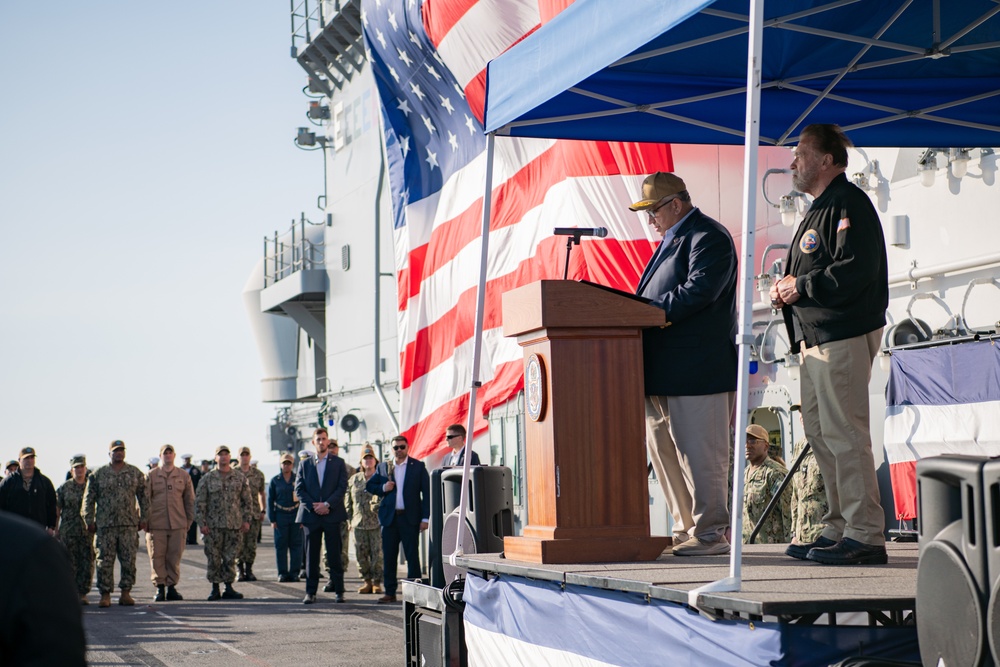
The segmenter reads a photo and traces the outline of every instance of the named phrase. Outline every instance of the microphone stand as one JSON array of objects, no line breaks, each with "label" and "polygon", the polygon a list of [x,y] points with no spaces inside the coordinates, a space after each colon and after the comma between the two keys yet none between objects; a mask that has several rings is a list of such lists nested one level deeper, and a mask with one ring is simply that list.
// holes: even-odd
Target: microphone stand
[{"label": "microphone stand", "polygon": [[568,279],[568,266],[570,259],[572,248],[575,245],[579,245],[581,241],[582,235],[578,233],[573,233],[567,237],[566,254],[566,258],[565,262],[563,280]]}]

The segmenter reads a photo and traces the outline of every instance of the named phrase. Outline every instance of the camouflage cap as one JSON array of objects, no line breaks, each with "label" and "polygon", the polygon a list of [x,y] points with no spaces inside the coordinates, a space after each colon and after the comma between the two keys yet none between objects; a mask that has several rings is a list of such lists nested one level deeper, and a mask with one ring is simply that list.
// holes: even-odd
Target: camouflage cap
[{"label": "camouflage cap", "polygon": [[220,454],[221,452],[225,451],[226,453],[230,453],[230,448],[226,445],[219,445],[215,450],[215,454],[216,456]]},{"label": "camouflage cap", "polygon": [[33,457],[37,455],[33,447],[25,447],[20,450],[18,459],[19,461],[24,459],[28,457]]},{"label": "camouflage cap", "polygon": [[117,449],[125,449],[125,443],[121,440],[115,440],[110,443],[109,448],[109,452],[113,451]]},{"label": "camouflage cap", "polygon": [[85,456],[81,454],[77,454],[72,457],[70,461],[71,468],[74,468],[78,466],[86,466],[86,460]]},{"label": "camouflage cap", "polygon": [[250,456],[251,452],[250,448],[246,446],[242,446],[239,450],[239,455],[243,455],[245,454]]},{"label": "camouflage cap", "polygon": [[214,461],[202,459],[204,460],[201,460],[201,465],[204,466],[210,466],[213,462]]}]

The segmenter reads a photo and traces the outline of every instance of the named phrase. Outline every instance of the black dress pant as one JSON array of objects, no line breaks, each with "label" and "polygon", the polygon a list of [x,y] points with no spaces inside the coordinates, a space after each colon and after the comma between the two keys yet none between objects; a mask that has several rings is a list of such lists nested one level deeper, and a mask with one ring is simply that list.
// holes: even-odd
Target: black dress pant
[{"label": "black dress pant", "polygon": [[327,553],[336,556],[329,559],[328,568],[335,593],[342,594],[344,590],[344,579],[342,565],[340,558],[341,548],[340,522],[330,521],[325,521],[314,525],[303,524],[303,533],[306,544],[306,594],[313,595],[317,594],[320,570],[320,560],[322,552],[322,543],[325,539]]},{"label": "black dress pant", "polygon": [[385,594],[391,596],[396,595],[398,582],[397,573],[399,549],[401,545],[407,561],[407,578],[416,579],[421,577],[421,567],[419,557],[419,538],[420,530],[419,523],[415,525],[409,522],[403,514],[397,514],[389,525],[381,527],[384,564],[384,572]]}]

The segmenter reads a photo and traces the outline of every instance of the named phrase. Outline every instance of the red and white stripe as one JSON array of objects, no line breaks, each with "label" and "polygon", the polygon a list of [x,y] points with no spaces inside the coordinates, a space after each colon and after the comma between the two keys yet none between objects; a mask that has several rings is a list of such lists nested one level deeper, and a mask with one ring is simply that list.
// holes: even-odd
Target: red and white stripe
[{"label": "red and white stripe", "polygon": [[[551,236],[553,226],[607,227],[610,235],[604,240],[586,240],[574,250],[569,277],[589,279],[623,289],[633,289],[655,243],[643,217],[627,210],[627,204],[638,199],[642,177],[655,170],[673,170],[670,149],[665,145],[496,138],[482,361],[477,407],[481,414],[515,396],[522,386],[522,352],[514,340],[504,338],[501,331],[501,294],[537,279],[562,278],[566,239]],[[398,279],[401,400],[401,430],[410,440],[414,456],[422,457],[443,446],[441,436],[448,424],[466,422],[472,358],[476,294],[479,272],[481,212],[486,165],[484,153],[447,181],[439,193],[406,206],[406,224],[397,230],[394,238]],[[551,15],[564,0],[546,0],[540,14],[538,0],[424,0],[424,25],[444,64],[455,74],[473,110],[481,118],[486,63],[538,27],[541,15]],[[476,433],[488,428],[484,419],[478,419]]]}]

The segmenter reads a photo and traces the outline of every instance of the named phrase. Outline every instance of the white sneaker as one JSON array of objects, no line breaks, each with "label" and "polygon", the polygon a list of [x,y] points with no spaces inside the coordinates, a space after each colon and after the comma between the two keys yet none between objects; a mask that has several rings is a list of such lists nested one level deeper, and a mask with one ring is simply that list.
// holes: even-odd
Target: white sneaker
[{"label": "white sneaker", "polygon": [[681,533],[680,532],[672,534],[672,543],[675,547],[680,545],[690,539],[690,536],[686,533]]},{"label": "white sneaker", "polygon": [[730,545],[724,536],[720,536],[718,540],[710,542],[697,537],[692,537],[685,542],[673,548],[673,554],[676,556],[697,556],[724,555],[730,553]]}]

